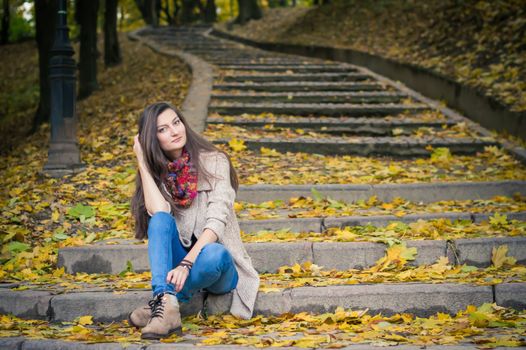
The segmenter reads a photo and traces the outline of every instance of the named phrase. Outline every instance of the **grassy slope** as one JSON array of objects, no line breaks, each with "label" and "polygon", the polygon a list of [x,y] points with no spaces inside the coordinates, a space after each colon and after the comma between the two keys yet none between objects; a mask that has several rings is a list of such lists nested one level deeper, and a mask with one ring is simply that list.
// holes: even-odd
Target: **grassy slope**
[{"label": "grassy slope", "polygon": [[[164,100],[180,105],[185,97],[191,78],[188,68],[178,59],[157,54],[147,47],[130,41],[125,36],[121,36],[123,64],[106,70],[101,65],[98,76],[100,89],[89,97],[77,103],[77,113],[79,118],[78,136],[82,162],[86,163],[86,170],[74,176],[52,179],[42,174],[42,168],[46,160],[49,141],[49,124],[45,124],[35,133],[26,137],[19,137],[9,153],[0,157],[0,241],[2,245],[0,252],[0,281],[5,278],[5,274],[22,273],[17,277],[22,279],[31,278],[51,271],[56,261],[56,249],[61,246],[83,243],[121,234],[127,237],[131,236],[129,203],[134,187],[136,164],[132,149],[134,136],[138,130],[136,120],[146,105],[153,102]],[[81,204],[87,205],[96,210],[96,217],[80,221],[71,216],[71,208]],[[23,64],[31,66],[32,48],[21,47],[20,61],[29,60]],[[35,106],[19,106],[15,113],[32,115]]]},{"label": "grassy slope", "polygon": [[2,139],[0,154],[3,153],[24,136],[31,127],[31,123],[38,104],[39,89],[38,72],[38,54],[35,41],[31,40],[16,44],[11,44],[1,47],[0,52],[0,89],[0,136]]},{"label": "grassy slope", "polygon": [[376,54],[425,67],[464,83],[481,88],[486,94],[496,97],[498,101],[516,111],[526,111],[526,0],[496,1],[485,0],[479,1],[433,0],[424,1],[410,0],[384,0],[378,1],[356,0],[334,0],[333,4],[309,9],[272,9],[266,11],[264,19],[250,22],[247,26],[234,28],[234,33],[257,40],[345,47]]}]

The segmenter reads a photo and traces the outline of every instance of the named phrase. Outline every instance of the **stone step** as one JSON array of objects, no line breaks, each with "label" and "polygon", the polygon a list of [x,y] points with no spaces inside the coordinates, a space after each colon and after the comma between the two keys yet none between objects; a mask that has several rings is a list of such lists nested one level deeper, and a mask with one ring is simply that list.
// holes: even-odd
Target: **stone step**
[{"label": "stone step", "polygon": [[311,197],[313,188],[323,196],[342,201],[353,202],[360,200],[366,200],[375,195],[379,201],[389,202],[398,197],[413,202],[419,202],[428,203],[447,200],[459,200],[490,199],[496,196],[512,197],[517,193],[521,195],[526,195],[526,181],[506,180],[508,181],[460,182],[389,184],[358,185],[346,184],[322,184],[300,185],[271,185],[267,184],[249,185],[241,185],[237,194],[237,200],[255,203],[273,200],[288,200],[293,197]]},{"label": "stone step", "polygon": [[[210,63],[220,66],[229,66],[257,65],[269,67],[274,66],[285,66],[289,67],[292,66],[315,65],[324,65],[324,63],[311,60],[306,61],[298,59],[276,59],[260,58],[251,56],[253,57],[241,58],[215,57],[210,57]],[[330,67],[335,67],[340,66],[339,64],[329,63],[328,66]]]},{"label": "stone step", "polygon": [[216,103],[212,102],[209,106],[209,112],[230,115],[239,115],[245,113],[252,114],[269,113],[287,115],[308,115],[317,114],[331,116],[337,115],[352,116],[376,115],[380,116],[405,112],[422,111],[429,109],[429,106],[422,104],[355,104],[317,103],[237,103],[233,102],[225,103]]},{"label": "stone step", "polygon": [[248,128],[259,129],[267,125],[272,125],[279,128],[299,128],[308,130],[321,131],[324,133],[337,134],[389,136],[393,134],[393,129],[398,129],[401,135],[406,135],[417,129],[422,127],[440,129],[445,125],[451,127],[458,123],[455,121],[448,120],[435,122],[429,121],[407,120],[401,119],[381,119],[377,117],[329,117],[325,118],[313,117],[286,117],[264,118],[251,119],[239,117],[209,117],[206,124],[228,124]]},{"label": "stone step", "polygon": [[[21,337],[11,337],[9,338],[0,338],[0,349],[41,350],[117,350],[148,350],[173,349],[169,344],[156,344],[154,343],[150,345],[122,343],[85,344],[79,341],[76,342],[68,340],[52,339],[36,339]],[[479,350],[480,346],[474,342],[475,339],[467,337],[460,345],[447,345],[447,347],[440,345],[426,345],[424,349],[431,350]],[[198,338],[191,335],[187,338],[177,342],[177,349],[196,349],[196,343],[206,340],[206,336]],[[211,345],[206,344],[206,350],[234,350],[240,349],[240,346],[231,344]],[[374,347],[367,343],[363,342],[345,346],[343,349],[350,350],[369,350]],[[423,346],[409,345],[392,345],[389,342],[389,350],[420,350]],[[286,341],[305,337],[306,332],[296,332],[294,336],[283,337]],[[500,334],[495,328],[492,332],[492,336],[503,337],[509,336],[506,330],[502,330]],[[243,345],[243,349],[248,350],[254,350],[260,347]],[[292,350],[300,350],[304,348],[300,347],[290,346],[283,349]],[[250,326],[245,327],[248,333],[252,332]],[[507,347],[500,349],[512,350],[516,348]],[[331,341],[333,347],[339,343]],[[470,340],[474,343],[472,345],[468,343]],[[265,340],[261,342],[265,345]]]},{"label": "stone step", "polygon": [[186,52],[191,53],[197,55],[211,57],[218,57],[231,55],[232,49],[233,48],[218,48],[208,47],[204,48],[192,47],[180,47]]},{"label": "stone step", "polygon": [[[361,226],[372,225],[378,227],[383,227],[392,222],[412,223],[421,220],[427,220],[446,219],[451,221],[462,220],[470,221],[477,224],[487,220],[496,213],[445,212],[435,213],[422,213],[408,214],[403,216],[387,215],[376,215],[366,216],[362,215],[348,216],[313,217],[303,218],[288,218],[285,210],[283,217],[271,219],[252,220],[246,219],[240,219],[239,224],[242,231],[248,234],[260,231],[278,231],[285,228],[293,232],[314,232],[319,233],[323,232],[328,228],[352,226]],[[511,212],[505,213],[499,212],[499,214],[504,214],[510,220],[526,221],[526,212]]]},{"label": "stone step", "polygon": [[[251,51],[245,50],[241,51],[237,50],[231,53],[233,54],[227,57],[214,59],[214,62],[225,64],[240,64],[247,63],[252,64],[256,63],[271,64],[278,64],[282,63],[287,64],[295,64],[299,65],[304,64],[315,64],[340,65],[349,66],[349,64],[343,64],[331,61],[327,61],[325,62],[318,59],[305,58],[300,56],[284,55],[269,55],[264,51]],[[235,54],[242,52],[247,56],[244,58],[236,57]]]},{"label": "stone step", "polygon": [[250,93],[242,92],[234,94],[217,92],[211,95],[211,101],[234,101],[243,103],[252,102],[261,102],[300,103],[390,103],[394,103],[398,102],[402,99],[407,98],[407,94],[400,92],[395,92],[378,91],[374,92],[297,92],[283,93],[279,92],[275,93]]},{"label": "stone step", "polygon": [[[410,313],[419,317],[427,317],[440,312],[453,315],[471,305],[480,305],[484,303],[496,303],[502,306],[520,309],[525,306],[526,294],[526,283],[503,283],[493,286],[447,283],[436,284],[426,283],[384,283],[380,284],[364,284],[318,287],[300,287],[258,294],[254,310],[254,315],[279,315],[286,313],[312,312],[316,313],[333,312],[338,307],[363,310],[368,309],[371,314],[380,313],[388,316],[398,313]],[[107,322],[124,320],[131,311],[147,302],[151,297],[151,291],[143,290],[129,290],[122,294],[118,294],[105,290],[85,290],[54,295],[49,292],[32,290],[16,291],[0,287],[0,312],[4,314],[12,314],[18,317],[36,319],[45,319],[58,322],[72,321],[79,316],[92,315],[95,322]],[[224,295],[209,295],[207,302],[207,314],[220,314],[228,312],[232,298],[232,292]],[[195,315],[203,308],[203,294],[197,293],[189,303],[182,303],[180,308],[182,316]]]},{"label": "stone step", "polygon": [[[362,242],[321,242],[300,241],[294,242],[244,243],[255,268],[258,272],[276,272],[279,267],[309,261],[326,269],[346,270],[350,268],[364,269],[373,266],[377,260],[385,255],[386,246],[382,243]],[[459,239],[448,242],[444,240],[422,240],[406,241],[408,247],[416,247],[418,254],[416,259],[410,263],[415,266],[435,263],[439,257],[448,256],[451,262],[455,264],[466,264],[484,267],[491,265],[491,253],[493,248],[502,245],[508,245],[508,255],[516,258],[519,264],[526,264],[526,237],[496,237],[493,238]],[[71,273],[83,272],[90,273],[103,273],[118,274],[127,268],[128,260],[132,265],[134,271],[141,272],[149,269],[146,245],[134,240],[120,242],[122,244],[99,244],[84,246],[60,248],[58,255],[58,267],[65,267],[66,272]]]},{"label": "stone step", "polygon": [[288,82],[297,81],[359,81],[371,79],[371,76],[366,74],[350,72],[352,73],[304,73],[280,75],[275,74],[259,75],[226,75],[218,78],[224,82],[269,82],[288,81]]},{"label": "stone step", "polygon": [[386,86],[376,82],[295,82],[263,82],[261,83],[228,83],[214,84],[213,88],[217,90],[263,91],[274,92],[314,91],[368,91],[385,90]]},{"label": "stone step", "polygon": [[357,69],[352,67],[337,65],[306,64],[301,65],[293,64],[283,65],[265,64],[257,63],[251,64],[247,63],[241,64],[220,64],[215,64],[225,70],[249,71],[266,72],[286,72],[288,71],[295,72],[350,72],[357,71]]},{"label": "stone step", "polygon": [[194,43],[184,42],[179,39],[162,39],[163,43],[167,45],[180,47],[186,51],[195,50],[201,50],[220,51],[227,52],[227,50],[234,50],[236,47],[232,45],[223,45],[212,42]]},{"label": "stone step", "polygon": [[[426,148],[430,146],[434,148],[444,147],[448,148],[452,154],[467,155],[474,154],[482,150],[488,146],[496,146],[499,144],[494,141],[487,141],[470,138],[437,138],[427,137],[417,138],[410,136],[388,137],[377,137],[357,136],[344,138],[335,137],[329,138],[321,138],[317,139],[309,138],[282,139],[274,138],[261,138],[257,140],[248,139],[244,141],[248,149],[258,151],[262,147],[274,149],[282,153],[289,152],[299,152],[326,155],[348,155],[371,156],[412,157],[427,157],[430,153]],[[228,145],[229,139],[219,139],[212,141],[216,144]]]}]

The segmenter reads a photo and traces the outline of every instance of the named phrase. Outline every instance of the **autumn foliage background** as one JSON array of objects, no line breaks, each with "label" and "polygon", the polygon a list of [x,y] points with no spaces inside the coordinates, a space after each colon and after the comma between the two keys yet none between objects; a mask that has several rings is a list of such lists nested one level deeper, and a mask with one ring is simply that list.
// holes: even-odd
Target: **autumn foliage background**
[{"label": "autumn foliage background", "polygon": [[[148,274],[134,274],[131,266],[119,276],[69,275],[56,267],[58,248],[132,237],[130,206],[136,172],[132,146],[139,114],[147,104],[164,99],[180,106],[187,92],[191,77],[187,67],[176,59],[159,55],[121,34],[120,39],[124,63],[114,68],[99,67],[100,90],[76,105],[80,121],[78,136],[82,158],[88,167],[83,173],[53,180],[43,174],[42,168],[47,156],[49,125],[44,125],[32,134],[28,134],[38,97],[36,45],[31,41],[8,45],[0,50],[0,71],[0,135],[2,142],[0,165],[0,240],[0,281],[26,281],[35,285],[49,282],[71,290],[90,283],[115,289],[148,288]],[[315,8],[278,8],[267,11],[263,20],[250,22],[245,28],[234,28],[234,32],[256,39],[354,48],[424,67],[480,89],[514,111],[526,111],[525,1],[467,2],[447,1],[335,1],[331,5]],[[370,270],[324,271],[314,264],[283,266],[277,274],[262,275],[262,292],[305,285],[318,285],[446,280],[490,285],[512,279],[524,281],[526,274],[524,266],[516,266],[504,247],[494,251],[493,266],[487,269],[450,265],[443,259],[429,266],[410,268],[406,264],[415,258],[416,250],[400,244],[402,239],[448,239],[495,236],[520,236],[526,233],[525,224],[496,213],[484,224],[438,220],[407,224],[397,223],[381,228],[371,226],[335,229],[322,233],[292,232],[286,229],[243,236],[244,242],[335,241],[370,241],[390,244],[385,256]],[[246,149],[242,144],[232,142],[225,148],[230,152],[243,184],[382,183],[400,183],[469,180],[478,181],[526,178],[526,169],[515,159],[497,147],[489,147],[475,156],[454,156],[445,148],[433,150],[427,158],[394,161],[388,158],[291,154],[263,148],[257,152]],[[439,327],[452,331],[443,341],[456,342],[455,327],[503,322],[521,326],[525,321],[489,304],[450,316],[444,314],[414,323],[411,316],[397,315],[390,318],[368,315],[364,312],[337,310],[334,314],[316,315],[299,314],[267,318],[260,316],[242,323],[226,316],[188,320],[185,325],[189,332],[208,336],[205,344],[219,344],[228,339],[235,344],[292,345],[291,340],[275,341],[256,337],[286,325],[290,330],[314,329],[321,332],[338,328],[358,330],[358,325],[367,330],[351,341],[375,339],[382,333],[385,341],[402,341],[383,331],[393,325],[408,334]],[[410,213],[453,211],[484,212],[513,212],[525,210],[525,199],[519,196],[511,198],[497,197],[490,200],[448,201],[426,205],[397,198],[385,203],[374,197],[353,203],[323,198],[313,190],[312,197],[260,203],[237,202],[235,208],[240,219],[277,219],[286,211],[288,218],[353,215],[393,215],[401,217]],[[74,326],[55,330],[75,340],[100,339],[85,327],[93,323],[89,317],[77,320]],[[206,132],[207,138],[238,137],[245,130],[210,127]],[[126,325],[114,324],[116,340],[133,341],[137,338]],[[310,347],[328,339],[312,333],[293,345]],[[21,322],[2,315],[2,325]],[[29,328],[48,327],[36,321],[25,325]],[[252,333],[242,330],[253,325],[259,328]],[[306,131],[292,130],[285,133],[297,135]],[[520,344],[511,339],[507,345]]]},{"label": "autumn foliage background", "polygon": [[413,0],[395,1],[334,0],[330,4],[316,8],[278,8],[268,9],[263,20],[250,22],[247,26],[234,27],[235,34],[261,41],[293,43],[348,48],[370,53],[428,69],[457,81],[479,88],[482,92],[514,111],[526,111],[526,3],[522,0],[496,1],[485,0],[479,1],[434,0],[423,1]]}]

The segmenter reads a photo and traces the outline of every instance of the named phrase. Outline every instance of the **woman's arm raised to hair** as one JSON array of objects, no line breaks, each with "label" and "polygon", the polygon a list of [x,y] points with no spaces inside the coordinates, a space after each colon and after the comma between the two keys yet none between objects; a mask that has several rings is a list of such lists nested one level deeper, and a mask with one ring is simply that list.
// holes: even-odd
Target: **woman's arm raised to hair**
[{"label": "woman's arm raised to hair", "polygon": [[137,134],[134,139],[134,150],[138,160],[139,171],[140,171],[142,187],[144,196],[145,206],[149,214],[152,215],[159,211],[170,212],[170,206],[169,204],[162,195],[153,178],[144,159],[142,148],[140,145]]}]

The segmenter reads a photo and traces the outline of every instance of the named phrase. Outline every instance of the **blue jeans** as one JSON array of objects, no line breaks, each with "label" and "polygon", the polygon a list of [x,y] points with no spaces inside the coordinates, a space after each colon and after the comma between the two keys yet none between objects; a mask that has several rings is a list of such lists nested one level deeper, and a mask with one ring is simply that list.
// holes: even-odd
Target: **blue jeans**
[{"label": "blue jeans", "polygon": [[[152,277],[152,284],[153,296],[164,292],[175,294],[174,285],[165,281],[169,271],[176,267],[187,254],[187,252],[180,242],[179,235],[174,217],[166,212],[158,212],[150,218],[148,226],[148,254]],[[194,293],[203,288],[213,294],[224,294],[235,288],[238,281],[238,275],[231,255],[224,246],[218,243],[206,244],[197,257],[181,291],[176,294],[178,300],[182,302],[188,302]]]}]

